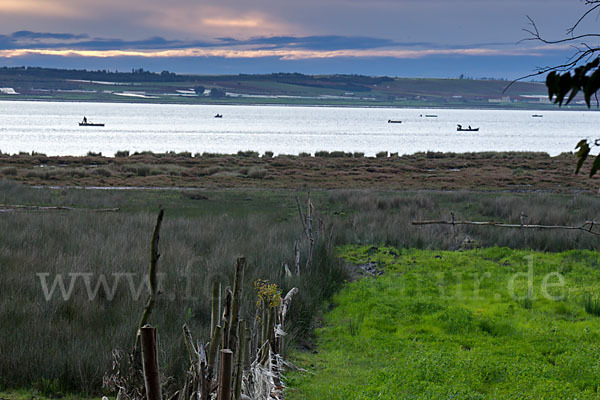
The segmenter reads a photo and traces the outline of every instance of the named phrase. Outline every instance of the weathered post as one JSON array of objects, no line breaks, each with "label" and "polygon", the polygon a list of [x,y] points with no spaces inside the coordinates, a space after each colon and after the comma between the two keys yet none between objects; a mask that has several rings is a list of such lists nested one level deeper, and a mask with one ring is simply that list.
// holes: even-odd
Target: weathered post
[{"label": "weathered post", "polygon": [[300,274],[300,252],[299,245],[298,241],[294,241],[294,252],[295,268],[295,272],[296,276],[299,276]]},{"label": "weathered post", "polygon": [[146,325],[153,308],[158,290],[157,266],[160,255],[158,251],[158,247],[160,236],[160,231],[164,213],[164,209],[161,208],[158,215],[151,242],[150,257],[150,265],[148,274],[149,278],[149,296],[140,321],[138,325],[138,332],[136,333],[136,337],[133,352],[134,356],[138,350],[140,330],[142,327]]},{"label": "weathered post", "polygon": [[212,291],[211,324],[211,329],[210,334],[212,338],[216,327],[220,325],[221,301],[221,284],[215,280],[212,285]]},{"label": "weathered post", "polygon": [[231,400],[232,366],[233,352],[228,349],[221,349],[220,366],[219,383],[217,400]]},{"label": "weathered post", "polygon": [[452,250],[456,250],[457,249],[456,240],[456,231],[455,220],[455,216],[454,212],[451,212],[451,216],[452,232]]},{"label": "weathered post", "polygon": [[313,249],[315,242],[313,234],[313,205],[311,200],[310,191],[308,191],[307,208],[307,228],[308,228],[307,232],[309,243],[308,253],[308,257],[306,265],[306,271],[310,270],[312,265]]},{"label": "weathered post", "polygon": [[224,304],[222,319],[222,324],[223,328],[222,333],[222,344],[223,348],[227,348],[229,341],[229,336],[230,332],[232,300],[233,295],[231,290],[228,286],[225,291],[226,293],[225,297]]},{"label": "weathered post", "polygon": [[524,225],[524,219],[528,216],[523,212],[521,212],[520,217],[521,233],[522,235],[523,245],[526,246],[526,239]]},{"label": "weathered post", "polygon": [[216,370],[217,362],[217,356],[219,349],[220,338],[221,338],[223,329],[221,325],[217,325],[210,340],[208,358],[208,370],[209,376],[213,377],[213,376],[217,374],[212,373]]},{"label": "weathered post", "polygon": [[162,400],[160,380],[158,364],[158,353],[157,344],[156,329],[148,325],[144,325],[140,330],[142,353],[144,379],[146,391],[146,400]]},{"label": "weathered post", "polygon": [[243,369],[251,367],[250,366],[250,360],[253,356],[252,347],[253,339],[252,334],[250,328],[246,326],[245,331],[246,344],[245,345],[245,350],[243,354]]},{"label": "weathered post", "polygon": [[237,330],[237,334],[238,342],[235,360],[235,369],[234,400],[241,400],[241,392],[243,377],[243,373],[247,351],[247,341],[245,336],[246,332],[246,325],[244,320],[239,320]]},{"label": "weathered post", "polygon": [[229,343],[224,343],[224,346],[228,346],[228,348],[236,352],[237,352],[237,341],[238,333],[237,335],[239,317],[242,295],[242,291],[244,271],[246,264],[246,259],[240,256],[237,260],[235,270],[233,290],[233,294],[231,310],[231,314],[229,330]]}]

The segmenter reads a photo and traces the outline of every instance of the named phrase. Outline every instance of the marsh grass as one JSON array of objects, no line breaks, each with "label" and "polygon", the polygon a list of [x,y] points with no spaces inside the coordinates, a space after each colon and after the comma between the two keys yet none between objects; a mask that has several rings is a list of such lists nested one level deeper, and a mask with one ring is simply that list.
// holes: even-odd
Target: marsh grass
[{"label": "marsh grass", "polygon": [[[510,152],[502,153],[419,153],[399,156],[395,153],[379,152],[376,157],[365,157],[361,152],[323,151],[316,152],[314,157],[310,154],[269,156],[268,152],[260,158],[257,152],[245,151],[234,154],[195,153],[194,157],[188,152],[170,152],[162,153],[144,152],[128,153],[125,149],[110,157],[104,157],[95,152],[83,157],[50,157],[26,153],[15,155],[0,155],[0,169],[10,166],[13,179],[36,185],[42,184],[132,186],[187,186],[221,188],[232,187],[296,188],[302,186],[325,189],[358,188],[393,189],[487,189],[570,191],[590,191],[593,186],[583,175],[571,175],[576,160],[572,154],[550,158],[547,154]],[[247,174],[230,175],[224,180],[202,172],[214,168],[224,168],[230,171],[247,170],[255,167],[269,170],[269,178],[259,182],[247,179]],[[111,170],[111,176],[96,174],[94,170],[100,166]],[[85,173],[68,173],[68,169],[85,169]]]},{"label": "marsh grass", "polygon": [[[137,321],[145,301],[145,294],[134,300],[125,281],[120,281],[113,300],[102,294],[90,301],[81,277],[75,284],[72,297],[66,302],[56,294],[49,302],[45,300],[37,273],[49,273],[49,282],[57,275],[77,272],[92,273],[92,285],[104,273],[112,286],[114,273],[131,273],[138,283],[147,271],[149,241],[159,204],[167,209],[161,237],[159,271],[165,273],[163,294],[159,298],[151,323],[158,326],[161,346],[161,366],[167,375],[181,378],[187,357],[181,340],[180,327],[185,321],[197,337],[206,340],[210,315],[208,294],[213,279],[231,286],[235,258],[245,255],[249,263],[245,285],[245,305],[254,304],[255,294],[251,284],[259,278],[276,283],[285,291],[296,285],[300,289],[288,317],[288,343],[292,346],[312,347],[311,335],[331,295],[340,289],[349,276],[341,262],[326,250],[330,225],[334,226],[331,245],[358,244],[392,245],[402,248],[449,249],[451,241],[448,227],[417,228],[409,224],[412,219],[446,218],[452,209],[462,218],[518,221],[520,212],[525,211],[531,220],[550,224],[560,222],[570,224],[593,218],[600,205],[596,196],[577,195],[454,193],[432,192],[312,191],[313,201],[316,208],[315,221],[322,217],[325,229],[316,250],[313,269],[291,278],[285,278],[283,263],[293,266],[293,242],[303,237],[292,190],[227,190],[194,192],[202,197],[182,195],[180,191],[95,191],[79,189],[37,189],[0,180],[0,204],[66,205],[78,208],[121,208],[119,213],[97,213],[89,211],[0,213],[4,229],[0,230],[0,350],[0,386],[30,388],[45,382],[58,382],[55,389],[60,392],[99,393],[103,373],[110,369],[110,354],[114,348],[131,349]],[[531,247],[547,251],[597,248],[596,239],[579,232],[532,232],[524,245],[519,232],[489,229],[459,229],[459,236],[470,235],[481,246]],[[598,259],[576,251],[565,258],[598,268]],[[489,332],[501,332],[505,329],[492,320],[478,325]],[[501,249],[488,251],[486,257],[504,260],[510,251]],[[361,332],[366,323],[358,318],[345,324],[356,333]],[[569,260],[554,266],[565,273],[575,265]],[[254,315],[250,306],[244,310],[245,320],[252,321]],[[448,315],[448,329],[459,325],[450,321],[461,316]],[[301,264],[305,264],[306,244],[303,240]],[[416,309],[427,310],[437,305],[421,304]],[[561,314],[570,315],[571,304]]]},{"label": "marsh grass", "polygon": [[598,297],[593,296],[590,294],[586,294],[583,299],[583,305],[585,310],[588,314],[600,317],[600,299],[598,299]]}]

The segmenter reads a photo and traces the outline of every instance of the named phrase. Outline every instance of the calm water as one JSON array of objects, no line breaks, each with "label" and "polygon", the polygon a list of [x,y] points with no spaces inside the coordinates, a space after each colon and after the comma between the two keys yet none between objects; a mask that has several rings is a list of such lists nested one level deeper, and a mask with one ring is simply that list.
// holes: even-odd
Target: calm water
[{"label": "calm water", "polygon": [[[257,106],[211,106],[87,103],[22,102],[0,101],[0,152],[38,151],[50,155],[82,155],[90,151],[111,155],[120,150],[138,151],[149,150],[156,152],[175,151],[235,153],[239,150],[270,151],[289,154],[322,150],[362,151],[369,155],[384,150],[406,154],[422,151],[462,152],[469,151],[544,151],[553,155],[572,150],[580,138],[595,138],[599,135],[600,113],[591,111],[520,111],[306,107]],[[78,123],[85,114],[91,122],[105,122],[105,127],[79,127]],[[456,124],[481,128],[479,132],[456,132]],[[403,121],[399,124],[387,124],[388,119]],[[213,118],[216,113],[223,114],[223,119]],[[543,114],[543,118],[533,118],[531,114]],[[427,118],[425,114],[435,114],[438,118]]]}]

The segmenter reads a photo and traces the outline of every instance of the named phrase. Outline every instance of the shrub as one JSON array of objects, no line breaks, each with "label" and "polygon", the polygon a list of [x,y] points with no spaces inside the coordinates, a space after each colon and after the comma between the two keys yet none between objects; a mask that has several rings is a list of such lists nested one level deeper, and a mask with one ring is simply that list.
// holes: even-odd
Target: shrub
[{"label": "shrub", "polygon": [[204,152],[203,154],[202,152],[202,157],[205,158],[215,158],[222,157],[225,155],[221,153],[212,153]]},{"label": "shrub", "polygon": [[259,157],[259,153],[255,151],[248,150],[246,151],[238,151],[237,154],[238,156],[245,157],[251,157],[255,158]]},{"label": "shrub", "polygon": [[299,157],[311,157],[311,153],[304,152],[300,152],[302,153],[299,153]]},{"label": "shrub", "polygon": [[0,172],[2,175],[7,176],[16,176],[17,174],[17,168],[13,166],[9,167],[6,167],[1,169]]},{"label": "shrub", "polygon": [[364,158],[365,153],[363,152],[354,152],[353,155],[354,158]]},{"label": "shrub", "polygon": [[388,152],[386,151],[381,151],[377,153],[376,154],[376,158],[384,158],[388,157]]},{"label": "shrub", "polygon": [[266,176],[268,171],[264,168],[255,166],[255,167],[250,168],[250,169],[246,175],[250,178],[258,179],[262,179]]},{"label": "shrub", "polygon": [[263,158],[272,158],[274,155],[275,154],[271,151],[265,151],[263,155]]},{"label": "shrub", "polygon": [[94,171],[95,174],[105,177],[109,177],[112,176],[112,173],[109,169],[101,167],[102,168],[96,168]]},{"label": "shrub", "polygon": [[122,151],[118,151],[115,153],[115,157],[129,157],[130,153],[128,150],[124,150]]},{"label": "shrub", "polygon": [[[164,164],[166,165],[162,165],[158,168],[153,168],[152,171],[152,175],[156,175],[165,174],[172,176],[178,176],[182,175],[185,170],[186,172],[186,168],[182,166],[170,164]],[[156,171],[157,173],[154,172]]]},{"label": "shrub", "polygon": [[342,151],[333,151],[329,153],[329,157],[339,158],[344,157],[352,157],[352,153],[346,153]]},{"label": "shrub", "polygon": [[141,152],[137,152],[133,153],[134,157],[135,155],[148,156],[157,157],[158,155],[151,151],[143,151]]},{"label": "shrub", "polygon": [[74,168],[70,169],[66,169],[64,172],[66,176],[67,175],[74,177],[82,178],[88,176],[88,171],[84,168]]},{"label": "shrub", "polygon": [[102,153],[100,152],[96,153],[91,151],[88,151],[87,156],[90,157],[102,157]]},{"label": "shrub", "polygon": [[316,151],[315,153],[315,157],[329,157],[329,152],[327,151]]},{"label": "shrub", "polygon": [[202,170],[201,175],[213,175],[223,170],[223,167],[219,166],[212,166]]},{"label": "shrub", "polygon": [[151,166],[147,164],[127,164],[123,166],[122,165],[121,169],[126,172],[130,172],[138,176],[147,176],[151,174],[151,170],[152,170]]}]

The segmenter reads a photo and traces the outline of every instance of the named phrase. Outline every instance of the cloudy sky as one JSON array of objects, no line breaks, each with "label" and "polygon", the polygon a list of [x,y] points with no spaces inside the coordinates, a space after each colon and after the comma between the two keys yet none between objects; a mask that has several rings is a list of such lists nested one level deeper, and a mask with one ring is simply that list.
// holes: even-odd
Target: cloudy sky
[{"label": "cloudy sky", "polygon": [[[543,46],[535,42],[517,43],[528,35],[522,29],[528,27],[527,15],[538,23],[541,33],[549,38],[564,38],[565,30],[588,8],[579,0],[251,0],[0,0],[0,66],[35,65],[57,67],[120,70],[143,68],[158,71],[167,70],[184,73],[258,73],[262,72],[349,73],[377,75],[455,77],[461,74],[474,77],[513,78],[533,72],[535,68],[560,63],[574,51],[567,46]],[[594,15],[590,20],[592,31],[598,20]]]}]

